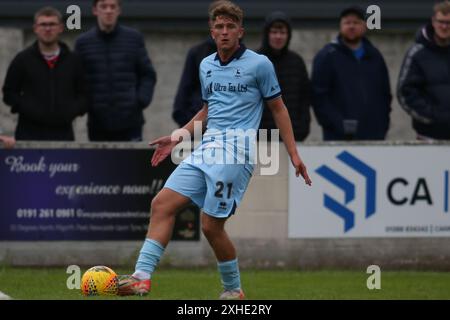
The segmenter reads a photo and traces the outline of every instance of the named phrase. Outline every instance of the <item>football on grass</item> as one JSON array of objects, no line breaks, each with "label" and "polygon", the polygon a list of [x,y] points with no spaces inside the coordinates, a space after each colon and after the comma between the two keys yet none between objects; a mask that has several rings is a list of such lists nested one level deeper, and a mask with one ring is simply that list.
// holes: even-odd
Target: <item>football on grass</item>
[{"label": "football on grass", "polygon": [[82,277],[81,282],[81,291],[83,295],[87,296],[110,295],[116,295],[118,292],[118,279],[117,275],[111,268],[104,266],[94,266],[86,271]]}]

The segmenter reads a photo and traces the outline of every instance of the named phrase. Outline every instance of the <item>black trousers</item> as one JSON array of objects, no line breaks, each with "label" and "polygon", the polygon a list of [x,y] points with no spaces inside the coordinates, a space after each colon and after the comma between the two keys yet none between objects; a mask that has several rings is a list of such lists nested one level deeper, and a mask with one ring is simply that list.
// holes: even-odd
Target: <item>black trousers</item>
[{"label": "black trousers", "polygon": [[130,128],[124,130],[116,131],[111,131],[101,130],[93,125],[89,125],[88,130],[89,140],[96,142],[106,141],[110,142],[117,141],[121,142],[125,141],[132,142],[138,142],[142,141],[142,126]]},{"label": "black trousers", "polygon": [[15,134],[15,140],[48,141],[74,141],[74,133],[73,129],[72,124],[60,126],[50,126],[42,124],[32,122],[19,116],[18,125],[17,123]]}]

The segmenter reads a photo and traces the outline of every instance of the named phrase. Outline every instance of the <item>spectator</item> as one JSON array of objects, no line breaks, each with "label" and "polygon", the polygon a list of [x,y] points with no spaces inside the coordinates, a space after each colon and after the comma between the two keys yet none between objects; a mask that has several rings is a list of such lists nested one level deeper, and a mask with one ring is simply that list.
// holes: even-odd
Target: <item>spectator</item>
[{"label": "spectator", "polygon": [[450,139],[450,22],[450,3],[446,1],[434,5],[434,13],[430,22],[418,31],[415,43],[406,54],[399,77],[397,94],[400,104],[412,117],[413,127],[417,134],[417,138],[421,140],[440,139]]},{"label": "spectator", "polygon": [[[175,98],[172,116],[173,120],[181,127],[188,123],[197,113],[202,108],[203,104],[201,93],[199,75],[199,69],[200,63],[203,59],[216,51],[216,44],[210,35],[204,41],[192,47],[188,52],[185,62],[184,67]],[[218,0],[211,3],[207,12],[210,12],[222,1]]]},{"label": "spectator", "polygon": [[384,60],[381,54],[365,36],[366,32],[365,15],[364,11],[358,7],[351,7],[343,10],[340,15],[340,33],[334,41],[326,45],[315,57],[313,63],[312,81],[313,89],[313,108],[319,123],[322,127],[324,140],[384,140],[389,127],[390,106],[392,98],[390,91],[388,71]]},{"label": "spectator", "polygon": [[[284,12],[274,12],[266,17],[266,22],[264,27],[262,47],[257,52],[267,56],[274,65],[276,73],[281,89],[284,100],[290,116],[296,142],[305,140],[309,133],[310,127],[310,92],[311,86],[304,61],[301,56],[289,49],[292,29],[290,20]],[[272,115],[269,109],[264,107],[260,128],[265,129],[275,129],[277,128]],[[270,138],[270,130],[268,133]]]},{"label": "spectator", "polygon": [[9,66],[3,88],[4,102],[11,107],[11,112],[19,115],[15,133],[16,140],[51,140],[70,141],[75,139],[72,124],[73,120],[86,112],[85,82],[80,58],[71,52],[66,44],[58,40],[64,29],[61,12],[51,7],[41,8],[35,15],[33,29],[37,39],[31,46],[17,54]]},{"label": "spectator", "polygon": [[88,133],[90,141],[142,141],[142,130],[144,122],[143,110],[151,103],[156,81],[156,74],[147,53],[143,36],[136,30],[118,24],[118,18],[121,13],[121,0],[93,0],[93,13],[97,18],[97,25],[87,32],[83,34],[76,40],[75,49],[81,55],[86,69],[87,78],[91,94],[88,115]]}]

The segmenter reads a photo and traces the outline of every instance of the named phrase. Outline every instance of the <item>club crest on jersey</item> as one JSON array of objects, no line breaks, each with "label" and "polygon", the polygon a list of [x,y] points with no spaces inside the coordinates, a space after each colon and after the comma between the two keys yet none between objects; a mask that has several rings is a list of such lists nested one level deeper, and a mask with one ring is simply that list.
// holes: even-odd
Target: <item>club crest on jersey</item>
[{"label": "club crest on jersey", "polygon": [[225,202],[220,202],[218,206],[219,209],[222,210],[226,210],[227,208],[227,203]]}]

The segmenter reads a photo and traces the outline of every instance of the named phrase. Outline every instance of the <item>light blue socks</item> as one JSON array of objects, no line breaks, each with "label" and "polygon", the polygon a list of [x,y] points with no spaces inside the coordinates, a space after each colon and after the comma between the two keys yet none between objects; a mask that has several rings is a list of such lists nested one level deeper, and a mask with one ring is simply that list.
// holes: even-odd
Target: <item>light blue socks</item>
[{"label": "light blue socks", "polygon": [[228,261],[222,262],[218,262],[218,268],[221,275],[222,283],[225,290],[232,290],[239,289],[241,286],[240,280],[240,276],[237,257],[236,259]]},{"label": "light blue socks", "polygon": [[140,254],[135,268],[135,272],[133,276],[142,280],[149,279],[151,278],[151,275],[159,262],[161,257],[163,254],[165,249],[158,241],[147,238],[144,243],[140,252]]},{"label": "light blue socks", "polygon": [[[160,260],[160,259],[164,252],[164,248],[158,241],[150,239],[146,239],[140,252],[138,260],[136,264],[134,276],[142,280],[150,279],[152,274]],[[218,268],[221,275],[222,283],[225,290],[232,290],[241,288],[240,280],[240,276],[237,258],[233,260],[222,262],[218,262]]]}]

